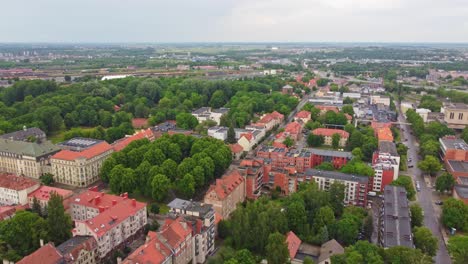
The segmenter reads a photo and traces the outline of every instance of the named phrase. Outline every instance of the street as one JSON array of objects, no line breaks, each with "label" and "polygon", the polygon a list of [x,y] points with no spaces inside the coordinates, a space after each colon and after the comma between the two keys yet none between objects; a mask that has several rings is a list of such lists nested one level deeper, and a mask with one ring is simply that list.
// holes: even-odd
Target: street
[{"label": "street", "polygon": [[[411,128],[410,126],[401,124],[400,127],[405,131],[401,131],[402,141],[409,147],[407,157],[413,160],[407,164],[409,165],[413,165],[413,168],[409,168],[407,172],[413,178],[414,182],[418,181],[420,182],[421,190],[417,194],[417,200],[424,212],[424,226],[428,227],[439,240],[439,249],[435,258],[436,263],[445,264],[451,262],[441,231],[442,225],[439,223],[440,215],[436,214],[434,208],[435,204],[433,198],[433,191],[432,186],[427,186],[426,182],[420,170],[417,166],[417,164],[420,160],[419,154],[419,146],[415,137],[410,134]],[[399,123],[405,123],[407,122],[401,110],[401,107],[398,105],[400,112],[398,119]],[[407,139],[407,142],[402,140]]]}]

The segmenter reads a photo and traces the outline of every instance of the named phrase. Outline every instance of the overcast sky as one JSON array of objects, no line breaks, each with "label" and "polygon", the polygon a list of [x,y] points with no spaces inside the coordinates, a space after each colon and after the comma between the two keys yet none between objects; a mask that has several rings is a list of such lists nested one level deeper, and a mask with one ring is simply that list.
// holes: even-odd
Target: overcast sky
[{"label": "overcast sky", "polygon": [[468,0],[13,0],[0,0],[0,42],[244,42],[419,42],[468,42]]}]

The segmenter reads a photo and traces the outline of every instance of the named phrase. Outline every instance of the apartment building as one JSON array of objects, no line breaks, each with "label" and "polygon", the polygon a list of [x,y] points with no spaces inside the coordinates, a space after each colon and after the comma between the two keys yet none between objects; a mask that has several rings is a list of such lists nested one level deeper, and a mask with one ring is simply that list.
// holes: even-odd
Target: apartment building
[{"label": "apartment building", "polygon": [[28,178],[22,176],[18,176],[11,174],[0,173],[0,206],[19,205],[24,205],[28,204],[28,194],[34,191],[40,187],[40,183]]},{"label": "apartment building", "polygon": [[394,166],[399,169],[400,161],[400,157],[397,151],[395,143],[390,141],[379,141],[378,150],[377,154],[374,153],[373,158],[373,160],[379,159],[380,160],[387,161],[387,160],[392,162],[392,165],[394,162]]},{"label": "apartment building", "polygon": [[55,193],[62,197],[63,201],[64,209],[68,211],[70,204],[70,199],[73,195],[72,191],[59,188],[42,185],[39,188],[32,192],[28,194],[28,204],[31,209],[33,207],[34,199],[36,199],[39,203],[41,207],[41,209],[45,211],[47,207],[49,201],[52,194]]},{"label": "apartment building", "polygon": [[250,199],[257,199],[261,194],[261,188],[265,182],[263,181],[268,182],[268,176],[264,172],[264,161],[261,159],[245,159],[241,161],[241,162],[238,168],[239,172],[245,177],[246,181],[246,197]]},{"label": "apartment building", "polygon": [[296,121],[297,120],[301,120],[304,124],[311,120],[311,113],[308,111],[303,110],[303,111],[298,112],[295,116]]},{"label": "apartment building", "polygon": [[378,192],[382,192],[386,186],[390,184],[392,181],[397,179],[398,177],[398,168],[395,168],[394,164],[391,163],[391,161],[386,162],[384,161],[378,161],[371,167],[373,168],[375,173],[374,175],[375,176],[370,178],[371,181],[372,191]]},{"label": "apartment building", "polygon": [[295,141],[299,140],[301,137],[302,129],[302,125],[295,121],[290,123],[289,123],[285,126],[284,131],[276,135],[276,140],[280,142],[282,142],[288,137]]},{"label": "apartment building", "polygon": [[82,138],[74,138],[60,144],[58,145],[63,149],[51,157],[52,172],[57,182],[73,186],[82,187],[90,185],[99,179],[99,172],[105,160],[114,152],[114,148],[106,142],[101,140]]},{"label": "apartment building", "polygon": [[177,216],[181,216],[184,220],[192,226],[193,248],[193,263],[204,263],[209,255],[214,252],[215,246],[215,211],[212,205],[208,204],[184,200],[176,198],[168,204],[171,213]]},{"label": "apartment building", "polygon": [[378,240],[380,245],[384,248],[388,248],[396,246],[405,246],[410,248],[414,248],[411,227],[411,221],[406,191],[403,187],[391,186],[390,185],[385,187],[384,192],[384,199],[380,212]]},{"label": "apartment building", "polygon": [[464,161],[468,161],[468,144],[462,139],[457,138],[454,136],[446,136],[444,137],[439,139],[440,147],[441,151],[441,155],[444,160],[445,161],[449,160]]},{"label": "apartment building", "polygon": [[277,168],[273,168],[266,163],[264,166],[264,174],[268,176],[263,179],[267,180],[263,183],[268,186],[272,189],[280,188],[281,194],[287,196],[297,191],[298,184],[297,175],[297,170],[293,167]]},{"label": "apartment building", "polygon": [[272,129],[280,124],[284,121],[284,115],[276,111],[273,112],[268,114],[264,114],[260,119],[260,120],[255,123],[252,124],[252,126],[256,126],[265,127],[267,131],[268,131]]},{"label": "apartment building", "polygon": [[324,138],[324,145],[328,145],[331,146],[332,144],[332,136],[337,133],[340,137],[339,146],[341,147],[345,147],[348,139],[349,137],[349,133],[343,130],[335,129],[321,128],[317,128],[312,131],[313,134],[319,136],[323,136]]},{"label": "apartment building", "polygon": [[11,174],[22,175],[37,179],[45,173],[51,172],[50,160],[52,155],[61,150],[49,141],[38,139],[35,142],[11,140],[10,138],[17,139],[22,139],[22,137],[14,133],[16,135],[9,136],[9,139],[0,139],[0,172],[13,173]]},{"label": "apartment building", "polygon": [[98,254],[101,259],[106,257],[116,248],[120,247],[137,236],[141,234],[147,222],[147,215],[146,204],[128,198],[127,193],[120,196],[110,195],[98,192],[94,188],[81,194],[72,199],[71,204],[72,219],[76,222],[73,231],[73,236],[91,236],[95,238],[98,244]]},{"label": "apartment building", "polygon": [[460,103],[451,103],[449,104],[445,104],[441,109],[441,113],[445,114],[444,115],[444,120],[447,125],[449,128],[458,129],[464,129],[468,124],[468,107],[466,104]]},{"label": "apartment building", "polygon": [[56,247],[51,243],[47,243],[29,255],[20,260],[17,264],[34,264],[38,263],[45,264],[93,264],[100,263],[97,254],[97,242],[92,236],[75,236]]},{"label": "apartment building", "polygon": [[229,112],[229,108],[225,108],[213,109],[210,107],[202,107],[192,112],[192,115],[195,116],[200,123],[204,121],[210,120],[215,121],[218,126],[220,123],[221,117]]},{"label": "apartment building", "polygon": [[369,181],[369,177],[365,176],[352,175],[334,171],[324,171],[312,169],[307,169],[302,179],[298,179],[301,181],[307,181],[314,180],[318,185],[319,189],[324,190],[328,190],[331,184],[335,182],[339,182],[345,184],[345,194],[344,203],[352,205],[363,206],[367,206],[367,197]]},{"label": "apartment building", "polygon": [[229,173],[225,174],[222,178],[216,180],[215,184],[210,186],[204,197],[204,203],[213,205],[214,210],[221,215],[223,219],[227,219],[230,215],[236,208],[238,203],[242,203],[246,197],[246,193],[245,178],[236,170],[234,170]]},{"label": "apartment building", "polygon": [[7,139],[15,141],[35,142],[38,141],[42,142],[47,140],[45,132],[44,132],[40,129],[36,127],[29,128],[23,127],[23,130],[21,130],[1,135],[0,134],[0,139]]},{"label": "apartment building", "polygon": [[180,264],[195,263],[194,258],[193,239],[192,235],[193,231],[191,227],[183,218],[180,217],[175,219],[168,218],[158,232],[149,231],[145,244],[138,248],[125,259],[121,264],[142,264],[146,263],[157,264]]}]

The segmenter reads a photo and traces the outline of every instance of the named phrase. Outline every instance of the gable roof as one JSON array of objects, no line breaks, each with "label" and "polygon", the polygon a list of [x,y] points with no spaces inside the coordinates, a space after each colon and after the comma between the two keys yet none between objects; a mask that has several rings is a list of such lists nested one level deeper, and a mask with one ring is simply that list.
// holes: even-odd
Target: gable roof
[{"label": "gable roof", "polygon": [[0,187],[8,189],[10,189],[18,191],[27,189],[36,185],[40,186],[39,185],[39,182],[37,182],[29,178],[12,174],[10,174],[0,173]]},{"label": "gable roof", "polygon": [[288,249],[290,258],[291,260],[294,259],[300,246],[302,242],[293,231],[289,231],[286,235],[286,241],[288,245]]},{"label": "gable roof", "polygon": [[244,177],[240,174],[238,170],[234,170],[228,174],[225,175],[221,178],[216,180],[216,182],[213,186],[212,184],[207,192],[207,194],[208,194],[214,191],[219,199],[222,200],[226,198],[235,189],[244,181]]},{"label": "gable roof", "polygon": [[320,250],[319,263],[329,258],[334,255],[339,254],[343,254],[344,252],[344,248],[334,239],[331,240],[323,244],[322,245]]},{"label": "gable roof", "polygon": [[62,150],[51,157],[53,158],[51,159],[56,159],[72,161],[81,158],[90,159],[97,156],[102,154],[110,150],[112,150],[112,146],[110,145],[106,142],[101,142],[88,148],[82,151],[75,151],[64,149],[66,150]]},{"label": "gable roof", "polygon": [[94,237],[90,236],[74,236],[61,244],[56,248],[64,258],[66,262],[72,262],[78,258],[81,251],[83,250],[87,251],[91,251],[97,248],[97,242]]},{"label": "gable roof", "polygon": [[48,201],[52,193],[54,192],[61,196],[64,200],[72,195],[73,195],[73,191],[68,190],[43,185],[33,192],[29,194],[28,193],[28,197],[35,198],[39,200],[43,200]]},{"label": "gable roof", "polygon": [[0,152],[4,152],[11,153],[18,155],[22,155],[34,157],[38,157],[47,155],[51,155],[56,152],[60,150],[60,148],[49,141],[44,141],[40,143],[20,141],[16,141],[8,139],[0,139]]},{"label": "gable roof", "polygon": [[384,127],[380,128],[377,128],[377,129],[376,133],[379,141],[392,141],[394,140],[392,132],[390,128],[388,127]]},{"label": "gable roof", "polygon": [[297,119],[298,118],[309,118],[311,117],[311,113],[307,111],[304,110],[299,112],[296,114]]},{"label": "gable roof", "polygon": [[343,130],[335,129],[322,128],[318,128],[316,129],[315,129],[311,132],[315,135],[327,136],[331,136],[334,134],[339,134],[341,138],[347,138],[349,137],[349,133]]},{"label": "gable roof", "polygon": [[192,228],[184,221],[182,217],[178,217],[180,218],[172,219],[168,218],[160,230],[161,237],[173,248],[176,248],[180,246],[192,232]]},{"label": "gable roof", "polygon": [[238,154],[236,153],[240,153],[244,151],[242,146],[237,143],[233,144],[230,144],[229,146],[232,152]]},{"label": "gable roof", "polygon": [[244,133],[240,135],[240,138],[244,137],[245,138],[250,142],[250,140],[251,142],[253,137],[252,133]]},{"label": "gable roof", "polygon": [[55,247],[50,243],[48,243],[35,251],[29,255],[20,260],[17,264],[37,264],[39,259],[41,264],[55,264],[62,263],[62,257],[61,255]]},{"label": "gable roof", "polygon": [[157,233],[153,231],[149,231],[147,237],[147,242],[143,245],[138,248],[133,252],[124,260],[122,264],[160,264],[164,263],[167,259],[171,257],[173,253],[171,251],[167,244],[162,242],[159,237]]},{"label": "gable roof", "polygon": [[118,140],[111,144],[114,149],[114,151],[120,151],[130,144],[131,142],[142,139],[146,138],[150,140],[154,140],[154,135],[151,129],[147,129],[139,132],[131,136],[127,136]]},{"label": "gable roof", "polygon": [[292,134],[296,134],[300,133],[300,131],[302,127],[298,122],[291,122],[285,126],[284,132],[286,132]]}]

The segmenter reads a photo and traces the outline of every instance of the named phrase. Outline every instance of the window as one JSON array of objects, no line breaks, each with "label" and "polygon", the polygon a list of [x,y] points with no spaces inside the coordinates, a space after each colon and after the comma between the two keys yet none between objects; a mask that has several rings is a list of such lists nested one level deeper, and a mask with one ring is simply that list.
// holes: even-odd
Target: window
[{"label": "window", "polygon": [[454,119],[454,113],[452,111],[450,114],[450,118],[449,116],[450,119]]},{"label": "window", "polygon": [[463,118],[463,113],[459,113],[458,118],[460,120],[464,119]]}]

